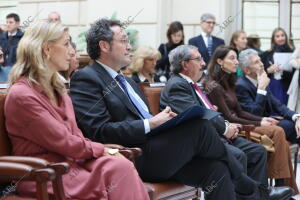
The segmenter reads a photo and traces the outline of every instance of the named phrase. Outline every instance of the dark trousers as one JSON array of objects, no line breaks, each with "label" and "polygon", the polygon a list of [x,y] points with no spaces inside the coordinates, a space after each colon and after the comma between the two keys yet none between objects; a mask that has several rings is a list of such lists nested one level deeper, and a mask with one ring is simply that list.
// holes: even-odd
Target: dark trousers
[{"label": "dark trousers", "polygon": [[[198,119],[194,119],[155,136],[149,136],[147,143],[141,146],[144,155],[137,159],[137,168],[143,180],[153,182],[159,182],[167,180],[175,180],[184,184],[196,187],[202,187],[206,192],[206,199],[212,199],[216,200],[223,199],[228,199],[232,200],[236,199],[235,194],[235,188],[232,180],[240,181],[241,188],[255,187],[247,179],[243,179],[245,176],[242,166],[226,148],[224,144],[220,139],[212,123],[206,120]],[[207,191],[205,190],[213,188]]]},{"label": "dark trousers", "polygon": [[232,139],[232,144],[225,144],[228,149],[243,166],[247,175],[254,180],[260,183],[267,184],[267,153],[266,149],[262,146],[260,145],[247,140],[241,137],[238,137],[233,140]]},{"label": "dark trousers", "polygon": [[294,121],[290,120],[283,119],[285,120],[280,120],[279,125],[281,127],[284,129],[286,135],[286,139],[292,143],[295,143],[300,144],[300,139],[298,139],[296,138],[297,134],[296,132],[295,125]]}]

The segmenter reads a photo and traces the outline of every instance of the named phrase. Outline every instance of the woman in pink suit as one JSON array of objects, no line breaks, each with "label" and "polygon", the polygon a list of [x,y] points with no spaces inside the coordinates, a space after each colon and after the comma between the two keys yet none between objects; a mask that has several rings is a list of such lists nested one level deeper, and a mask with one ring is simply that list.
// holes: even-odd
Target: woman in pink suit
[{"label": "woman in pink suit", "polygon": [[[17,62],[11,70],[10,78],[10,85],[5,104],[5,109],[6,125],[13,148],[13,154],[23,156],[33,156],[46,159],[51,162],[68,162],[70,165],[70,172],[62,177],[66,196],[69,199],[108,200],[140,200],[149,199],[143,184],[138,175],[133,164],[119,154],[111,151],[100,143],[93,142],[83,137],[82,133],[76,124],[72,104],[63,84],[58,77],[57,71],[68,70],[70,59],[70,44],[68,30],[58,23],[42,21],[37,23],[26,29],[25,34],[19,44],[17,52],[18,56]],[[33,196],[35,192],[35,186],[33,182],[21,182],[17,183],[17,190],[21,195],[28,196]],[[53,193],[50,184],[48,192]]]}]

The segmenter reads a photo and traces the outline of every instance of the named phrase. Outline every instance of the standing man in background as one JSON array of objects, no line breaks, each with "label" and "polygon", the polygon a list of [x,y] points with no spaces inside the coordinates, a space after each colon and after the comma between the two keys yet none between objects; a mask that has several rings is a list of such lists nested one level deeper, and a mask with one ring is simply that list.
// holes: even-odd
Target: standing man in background
[{"label": "standing man in background", "polygon": [[225,43],[223,39],[216,37],[211,35],[214,29],[216,23],[214,14],[206,13],[201,16],[200,20],[200,24],[202,31],[200,35],[196,37],[190,39],[188,43],[189,44],[197,47],[199,52],[203,57],[205,63],[208,65],[210,59],[213,53],[217,47],[221,45],[225,45]]}]

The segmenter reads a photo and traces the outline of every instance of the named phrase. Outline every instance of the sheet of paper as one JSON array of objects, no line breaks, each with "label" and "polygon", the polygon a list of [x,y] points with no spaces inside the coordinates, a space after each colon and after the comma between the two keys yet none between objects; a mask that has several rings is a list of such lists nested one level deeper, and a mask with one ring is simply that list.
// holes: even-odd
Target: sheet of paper
[{"label": "sheet of paper", "polygon": [[7,83],[0,83],[0,89],[5,89],[9,86],[8,85]]},{"label": "sheet of paper", "polygon": [[293,69],[293,68],[289,63],[292,53],[281,53],[275,52],[273,56],[274,62],[276,64],[280,65],[280,68],[284,70],[285,71],[292,71]]}]

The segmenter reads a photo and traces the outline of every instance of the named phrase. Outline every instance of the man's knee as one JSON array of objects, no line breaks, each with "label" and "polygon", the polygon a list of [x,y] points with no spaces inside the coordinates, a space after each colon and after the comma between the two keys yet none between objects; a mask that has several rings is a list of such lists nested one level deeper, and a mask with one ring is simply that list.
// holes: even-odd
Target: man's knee
[{"label": "man's knee", "polygon": [[247,157],[245,153],[243,151],[236,147],[232,145],[228,144],[226,144],[226,147],[233,156],[242,164],[245,169],[247,165]]}]

